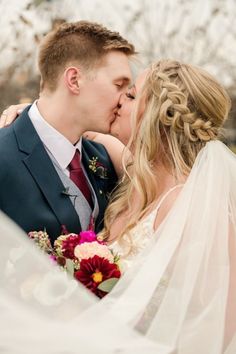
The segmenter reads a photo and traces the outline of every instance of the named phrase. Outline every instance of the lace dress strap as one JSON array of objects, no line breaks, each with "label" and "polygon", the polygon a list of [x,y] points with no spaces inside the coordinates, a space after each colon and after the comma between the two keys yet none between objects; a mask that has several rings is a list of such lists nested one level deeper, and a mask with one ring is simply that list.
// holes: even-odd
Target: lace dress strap
[{"label": "lace dress strap", "polygon": [[161,206],[164,201],[171,192],[180,187],[184,186],[184,184],[178,184],[171,188],[163,195],[162,196],[160,200],[155,208],[151,213],[152,215],[156,215],[157,212]]}]

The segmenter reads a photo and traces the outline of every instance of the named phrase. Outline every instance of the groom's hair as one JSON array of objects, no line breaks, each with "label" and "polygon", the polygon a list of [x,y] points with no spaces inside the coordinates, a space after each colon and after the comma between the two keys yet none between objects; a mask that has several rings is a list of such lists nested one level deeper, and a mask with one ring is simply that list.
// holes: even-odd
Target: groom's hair
[{"label": "groom's hair", "polygon": [[41,88],[46,87],[52,91],[56,89],[58,78],[66,68],[67,64],[73,65],[74,64],[80,65],[83,69],[88,71],[100,65],[105,55],[111,51],[119,51],[124,53],[128,56],[135,54],[135,47],[125,39],[117,32],[112,31],[101,25],[96,23],[85,21],[80,21],[73,23],[65,23],[59,26],[45,36],[40,46],[38,63],[41,76]]}]

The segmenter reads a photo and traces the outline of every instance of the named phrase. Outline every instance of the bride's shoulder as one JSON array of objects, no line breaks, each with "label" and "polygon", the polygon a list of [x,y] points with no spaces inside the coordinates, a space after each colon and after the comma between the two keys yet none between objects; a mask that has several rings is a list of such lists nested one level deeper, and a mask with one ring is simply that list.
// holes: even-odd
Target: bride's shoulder
[{"label": "bride's shoulder", "polygon": [[176,200],[183,188],[184,184],[180,184],[170,189],[161,197],[156,209],[156,215],[154,223],[154,230],[156,230],[160,225],[166,217],[173,206]]}]

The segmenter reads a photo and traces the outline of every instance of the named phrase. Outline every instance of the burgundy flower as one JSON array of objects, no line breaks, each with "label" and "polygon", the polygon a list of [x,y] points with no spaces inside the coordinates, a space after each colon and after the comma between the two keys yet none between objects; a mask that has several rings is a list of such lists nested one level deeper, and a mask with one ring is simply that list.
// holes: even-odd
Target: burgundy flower
[{"label": "burgundy flower", "polygon": [[64,240],[62,242],[62,252],[64,257],[72,259],[75,259],[74,250],[76,246],[80,244],[80,235],[74,234],[70,236],[69,236]]},{"label": "burgundy flower", "polygon": [[69,234],[69,233],[65,225],[61,225],[61,233],[62,235],[66,235]]},{"label": "burgundy flower", "polygon": [[117,265],[111,263],[106,259],[95,255],[94,257],[87,259],[83,259],[80,263],[80,269],[74,273],[75,278],[85,285],[89,289],[99,297],[101,298],[107,294],[107,293],[99,289],[98,290],[98,285],[102,282],[108,279],[113,278],[120,278],[121,274],[119,269]]},{"label": "burgundy flower", "polygon": [[59,265],[63,267],[65,266],[66,262],[66,258],[64,257],[59,256],[55,258],[57,259],[56,260]]}]

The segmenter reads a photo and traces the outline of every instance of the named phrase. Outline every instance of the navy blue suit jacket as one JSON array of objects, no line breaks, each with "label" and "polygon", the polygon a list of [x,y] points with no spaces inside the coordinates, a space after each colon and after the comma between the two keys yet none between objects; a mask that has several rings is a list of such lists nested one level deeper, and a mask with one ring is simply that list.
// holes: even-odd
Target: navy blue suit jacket
[{"label": "navy blue suit jacket", "polygon": [[[52,241],[60,235],[62,225],[65,225],[68,231],[77,233],[81,231],[81,227],[79,218],[68,196],[62,193],[65,189],[40,139],[29,118],[28,113],[29,107],[27,107],[19,118],[10,126],[6,128],[0,129],[0,209],[4,212],[18,224],[27,232],[36,230],[37,231],[46,229]],[[103,145],[87,140],[83,139],[82,143],[83,159],[83,164],[97,196],[99,207],[99,214],[96,220],[95,227],[97,233],[103,226],[103,220],[104,212],[108,202],[109,194],[117,183],[117,177],[108,154]],[[106,177],[93,171],[89,168],[90,161],[94,156],[107,172]]]}]

